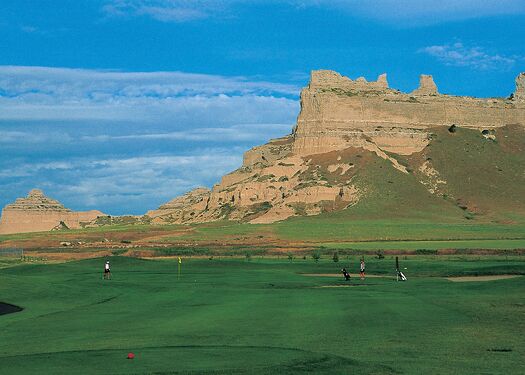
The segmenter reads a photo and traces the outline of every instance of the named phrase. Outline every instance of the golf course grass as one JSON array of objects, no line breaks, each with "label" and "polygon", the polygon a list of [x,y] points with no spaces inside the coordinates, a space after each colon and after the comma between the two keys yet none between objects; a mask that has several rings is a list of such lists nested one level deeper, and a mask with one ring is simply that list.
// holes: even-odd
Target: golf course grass
[{"label": "golf course grass", "polygon": [[[0,374],[284,374],[524,374],[525,337],[525,276],[489,281],[453,282],[444,277],[457,276],[525,274],[525,261],[521,257],[439,258],[416,256],[400,260],[408,282],[395,282],[394,258],[367,259],[367,273],[380,276],[346,282],[336,275],[343,266],[355,273],[358,267],[358,258],[341,257],[338,264],[327,258],[315,263],[311,258],[288,260],[257,258],[249,260],[220,258],[183,260],[180,276],[176,260],[146,260],[124,257],[111,257],[112,280],[102,280],[103,258],[56,264],[10,264],[0,269],[0,301],[22,307],[22,311],[0,316]],[[136,354],[134,360],[125,359],[129,352]]]}]

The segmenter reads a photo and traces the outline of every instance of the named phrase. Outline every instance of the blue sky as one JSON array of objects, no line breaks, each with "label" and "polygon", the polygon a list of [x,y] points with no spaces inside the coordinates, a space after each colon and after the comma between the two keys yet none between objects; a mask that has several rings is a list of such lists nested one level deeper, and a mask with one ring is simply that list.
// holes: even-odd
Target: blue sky
[{"label": "blue sky", "polygon": [[354,79],[361,75],[371,80],[386,71],[391,86],[408,92],[416,87],[420,73],[433,75],[441,93],[480,96],[506,96],[514,90],[514,79],[525,67],[525,0],[424,0],[301,0],[210,0],[206,1],[176,0],[0,0],[0,207],[37,186],[72,209],[99,209],[110,214],[140,214],[196,186],[212,186],[223,174],[240,166],[244,150],[290,132],[299,110],[298,93],[307,82],[310,69],[333,69]]}]

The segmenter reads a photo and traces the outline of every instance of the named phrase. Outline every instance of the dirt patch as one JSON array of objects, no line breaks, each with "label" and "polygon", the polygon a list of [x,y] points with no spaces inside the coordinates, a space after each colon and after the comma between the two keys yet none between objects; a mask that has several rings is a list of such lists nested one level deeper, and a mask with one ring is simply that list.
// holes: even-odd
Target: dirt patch
[{"label": "dirt patch", "polygon": [[23,310],[24,309],[18,306],[6,303],[0,302],[0,315],[2,315],[19,312]]},{"label": "dirt patch", "polygon": [[469,276],[449,277],[445,279],[455,282],[467,282],[486,281],[490,281],[507,279],[516,278],[521,276],[523,275],[488,275],[484,276]]},{"label": "dirt patch", "polygon": [[38,258],[51,261],[60,261],[79,260],[92,258],[103,257],[111,256],[113,254],[109,251],[94,251],[72,252],[44,252],[33,251],[24,253],[27,257]]}]

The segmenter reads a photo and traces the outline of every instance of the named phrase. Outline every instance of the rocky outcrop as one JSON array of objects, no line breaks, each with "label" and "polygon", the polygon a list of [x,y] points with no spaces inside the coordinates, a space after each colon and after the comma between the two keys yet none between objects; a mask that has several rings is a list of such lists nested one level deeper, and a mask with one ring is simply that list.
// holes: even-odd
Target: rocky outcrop
[{"label": "rocky outcrop", "polygon": [[[516,81],[516,91],[512,99],[482,99],[444,95],[439,93],[431,75],[421,75],[419,87],[409,94],[390,88],[385,74],[380,75],[376,81],[368,82],[363,77],[353,80],[330,70],[312,71],[310,82],[301,92],[301,110],[292,134],[247,151],[241,168],[225,176],[212,190],[198,189],[147,213],[155,223],[189,223],[227,219],[248,221],[254,223],[267,223],[298,215],[314,215],[322,212],[343,209],[365,198],[366,192],[353,181],[360,168],[366,168],[365,158],[381,157],[402,173],[409,174],[409,170],[396,159],[395,155],[411,155],[424,149],[431,142],[433,128],[443,126],[449,128],[461,127],[478,129],[490,133],[492,129],[510,124],[525,124],[525,75],[521,74]],[[437,191],[437,186],[445,183],[430,166],[425,165],[421,171],[431,180],[426,187],[430,192]]]},{"label": "rocky outcrop", "polygon": [[18,198],[14,203],[6,205],[3,210],[0,222],[0,234],[46,231],[64,229],[77,229],[101,216],[105,215],[101,212],[96,210],[85,212],[75,212],[64,207],[60,202],[45,196],[41,190],[35,189],[30,191],[26,198]]},{"label": "rocky outcrop", "polygon": [[195,219],[195,217],[206,210],[208,201],[211,191],[207,188],[198,188],[172,200],[161,206],[156,210],[149,211],[145,214],[152,218],[152,223],[156,223],[171,222],[178,223],[191,221]]},{"label": "rocky outcrop", "polygon": [[255,151],[251,149],[243,167],[223,177],[220,183],[214,186],[212,190],[198,189],[173,200],[155,210],[146,213],[153,219],[153,223],[179,223],[202,222],[225,219],[249,221],[255,223],[267,223],[284,219],[301,214],[310,215],[346,207],[356,202],[359,196],[359,189],[351,183],[353,171],[343,151],[339,158],[339,165],[335,166],[330,163],[331,159],[321,163],[311,158],[307,159],[291,155],[290,151],[277,161],[269,162],[267,158],[262,157],[267,150],[276,147],[282,152],[282,139],[261,150],[261,157],[254,158]]},{"label": "rocky outcrop", "polygon": [[525,73],[520,73],[516,79],[516,89],[513,95],[513,99],[517,101],[525,101]]},{"label": "rocky outcrop", "polygon": [[420,78],[420,83],[418,88],[411,93],[411,95],[417,96],[434,95],[438,95],[438,92],[437,87],[431,75],[421,75]]}]

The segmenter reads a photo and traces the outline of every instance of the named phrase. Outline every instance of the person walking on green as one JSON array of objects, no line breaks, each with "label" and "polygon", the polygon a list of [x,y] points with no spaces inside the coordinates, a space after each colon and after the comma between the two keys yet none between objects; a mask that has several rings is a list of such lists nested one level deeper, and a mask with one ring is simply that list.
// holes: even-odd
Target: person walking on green
[{"label": "person walking on green", "polygon": [[364,280],[365,278],[365,263],[364,258],[362,258],[360,264],[360,276],[361,280]]},{"label": "person walking on green", "polygon": [[104,266],[104,272],[103,279],[111,279],[110,262],[108,261],[107,260]]}]

